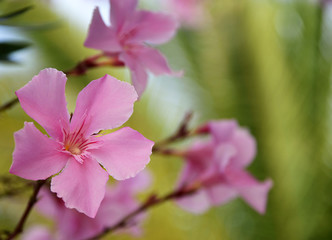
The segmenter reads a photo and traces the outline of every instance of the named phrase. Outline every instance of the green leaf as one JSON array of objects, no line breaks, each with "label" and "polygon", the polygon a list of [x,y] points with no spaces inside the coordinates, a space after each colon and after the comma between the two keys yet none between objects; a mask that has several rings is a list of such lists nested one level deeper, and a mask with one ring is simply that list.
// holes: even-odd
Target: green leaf
[{"label": "green leaf", "polygon": [[5,14],[1,16],[0,17],[0,21],[8,20],[9,19],[15,17],[24,13],[28,11],[34,7],[32,6],[29,6],[22,8],[18,10],[14,11],[10,13]]},{"label": "green leaf", "polygon": [[0,42],[0,61],[13,62],[10,58],[10,55],[15,52],[25,48],[29,46],[31,44],[24,42]]},{"label": "green leaf", "polygon": [[33,31],[40,31],[51,30],[59,27],[60,25],[61,27],[61,22],[52,22],[48,23],[38,24],[30,25],[22,24],[14,23],[16,24],[4,23],[0,24],[3,26],[10,27],[14,27],[19,28],[24,30]]}]

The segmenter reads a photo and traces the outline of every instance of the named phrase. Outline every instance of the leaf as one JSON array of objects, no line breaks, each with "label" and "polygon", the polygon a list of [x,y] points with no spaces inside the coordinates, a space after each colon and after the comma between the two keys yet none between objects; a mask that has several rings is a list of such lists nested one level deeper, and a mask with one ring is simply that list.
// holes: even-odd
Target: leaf
[{"label": "leaf", "polygon": [[32,6],[28,6],[23,8],[22,8],[18,10],[14,11],[10,13],[5,14],[1,16],[0,17],[0,21],[2,21],[15,17],[24,13],[28,11],[34,7]]},{"label": "leaf", "polygon": [[28,25],[20,24],[15,23],[15,24],[6,23],[2,23],[1,26],[10,27],[14,27],[19,28],[25,30],[31,31],[35,31],[40,30],[40,31],[51,30],[59,27],[60,25],[61,27],[61,22],[57,21],[59,22],[53,22],[41,24]]},{"label": "leaf", "polygon": [[0,61],[14,62],[10,59],[10,55],[15,52],[25,48],[29,46],[31,44],[24,42],[0,42]]}]

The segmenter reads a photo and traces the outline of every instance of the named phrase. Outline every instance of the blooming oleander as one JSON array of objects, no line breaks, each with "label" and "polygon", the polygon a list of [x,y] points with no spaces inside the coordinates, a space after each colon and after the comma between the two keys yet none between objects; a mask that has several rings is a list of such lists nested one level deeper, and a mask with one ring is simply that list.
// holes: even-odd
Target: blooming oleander
[{"label": "blooming oleander", "polygon": [[109,134],[100,136],[95,135],[101,130],[116,128],[126,122],[133,112],[133,105],[137,98],[134,88],[129,84],[118,80],[108,75],[93,81],[80,92],[77,99],[75,111],[71,118],[66,108],[65,89],[67,78],[63,73],[54,69],[44,69],[27,84],[16,92],[22,107],[26,113],[40,124],[49,133],[50,138],[43,134],[31,123],[25,123],[25,127],[15,133],[15,149],[13,155],[13,161],[10,172],[23,178],[34,180],[40,180],[55,175],[51,181],[51,191],[56,192],[58,197],[62,198],[67,208],[74,208],[90,217],[95,217],[105,193],[105,186],[108,179],[108,174],[120,181],[134,176],[143,169],[150,159],[153,143],[131,128],[126,127]]},{"label": "blooming oleander", "polygon": [[201,213],[207,210],[211,206],[223,204],[238,196],[240,196],[251,206],[262,215],[265,211],[268,192],[272,185],[272,180],[267,180],[261,184],[243,169],[250,164],[256,154],[256,144],[254,138],[249,134],[247,130],[240,128],[235,121],[230,120],[228,121],[213,121],[202,127],[199,131],[212,134],[212,138],[207,141],[200,141],[195,144],[185,153],[186,159],[185,166],[179,182],[179,186],[192,185],[197,185],[201,186],[195,194],[179,199],[178,203],[182,208],[195,213]]},{"label": "blooming oleander", "polygon": [[110,0],[111,9],[110,14],[111,26],[107,26],[102,19],[98,8],[95,9],[87,38],[84,44],[87,47],[100,50],[113,57],[125,63],[126,66],[130,68],[132,77],[132,82],[139,96],[141,96],[147,85],[147,69],[156,75],[165,74],[174,74],[168,65],[167,61],[163,55],[157,50],[147,46],[146,43],[157,44],[165,43],[174,36],[177,26],[176,21],[168,15],[141,10],[136,10],[138,0]]}]

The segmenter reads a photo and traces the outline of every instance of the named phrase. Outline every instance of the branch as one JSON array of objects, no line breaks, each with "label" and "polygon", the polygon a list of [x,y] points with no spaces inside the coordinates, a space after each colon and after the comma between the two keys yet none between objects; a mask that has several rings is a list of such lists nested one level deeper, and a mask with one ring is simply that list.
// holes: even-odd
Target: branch
[{"label": "branch", "polygon": [[86,239],[87,240],[97,240],[104,236],[104,235],[112,233],[117,230],[125,227],[129,225],[131,220],[138,215],[143,212],[155,206],[170,200],[178,198],[192,194],[198,190],[200,186],[196,185],[192,185],[194,186],[189,188],[183,187],[180,189],[161,197],[159,197],[154,194],[153,194],[149,197],[147,199],[139,208],[131,213],[130,213],[117,223],[112,226],[106,228],[99,234],[93,237]]},{"label": "branch", "polygon": [[[84,75],[89,69],[98,67],[107,66],[124,66],[123,62],[119,60],[117,56],[108,56],[103,53],[101,53],[87,58],[80,62],[73,68],[64,72],[67,76],[71,75],[72,76],[77,76]],[[99,60],[102,58],[106,58],[106,60],[102,61]]]},{"label": "branch", "polygon": [[16,104],[17,102],[18,104],[18,99],[17,97],[4,104],[0,106],[0,112],[4,111],[10,108]]},{"label": "branch", "polygon": [[171,136],[159,142],[154,145],[153,150],[155,152],[160,152],[164,147],[164,146],[174,142],[185,138],[189,136],[190,136],[190,132],[188,128],[188,125],[193,116],[193,114],[192,112],[188,112],[185,116],[180,125],[177,131]]},{"label": "branch", "polygon": [[[152,150],[153,153],[156,154],[160,154],[168,156],[172,156],[185,157],[186,152],[184,151],[179,150],[171,148],[160,147],[158,146],[154,146]],[[159,145],[158,143],[157,145]]]},{"label": "branch", "polygon": [[6,240],[10,240],[15,238],[18,235],[23,232],[24,225],[33,207],[37,201],[37,196],[41,187],[47,181],[45,180],[38,180],[35,185],[34,190],[30,198],[25,210],[22,215],[18,223],[12,233],[10,233]]},{"label": "branch", "polygon": [[22,181],[22,179],[15,176],[0,175],[0,198],[5,197],[7,197],[19,194],[26,190],[27,189],[27,185],[28,186],[34,185],[32,181]]}]

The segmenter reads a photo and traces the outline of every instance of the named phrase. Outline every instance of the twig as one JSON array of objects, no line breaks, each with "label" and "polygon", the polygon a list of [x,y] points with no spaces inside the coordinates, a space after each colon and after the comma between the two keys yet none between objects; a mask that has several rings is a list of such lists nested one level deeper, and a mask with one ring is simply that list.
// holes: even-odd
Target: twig
[{"label": "twig", "polygon": [[27,189],[27,186],[30,186],[34,183],[31,181],[22,181],[22,179],[17,177],[12,176],[0,175],[0,198],[5,197],[7,197],[19,194],[23,191]]},{"label": "twig", "polygon": [[37,196],[41,187],[47,181],[45,180],[40,180],[38,181],[37,181],[32,194],[27,205],[25,210],[22,215],[18,223],[12,233],[10,233],[6,240],[10,240],[15,238],[18,235],[23,232],[24,225],[33,207],[37,201]]},{"label": "twig", "polygon": [[184,157],[185,155],[185,151],[178,150],[176,149],[161,147],[157,146],[159,145],[158,143],[156,147],[155,145],[152,150],[154,154],[160,154],[168,156],[173,156]]},{"label": "twig", "polygon": [[157,197],[157,196],[153,194],[149,197],[147,199],[140,207],[131,213],[130,213],[117,223],[112,226],[106,228],[99,234],[93,237],[86,239],[87,240],[95,240],[99,239],[105,235],[111,233],[112,233],[117,230],[125,227],[129,224],[132,219],[141,213],[155,206],[170,200],[178,198],[192,194],[198,190],[200,186],[195,186],[188,188],[184,187],[180,189],[170,193],[162,197]]},{"label": "twig", "polygon": [[[124,66],[123,62],[119,60],[117,56],[107,56],[103,53],[102,53],[87,58],[80,62],[73,68],[64,72],[66,75],[77,76],[84,75],[89,69],[104,66]],[[102,57],[106,57],[106,60],[102,61],[103,62],[99,61]]]},{"label": "twig", "polygon": [[1,106],[0,107],[0,112],[4,111],[10,108],[16,104],[17,102],[18,104],[18,99],[17,97],[13,99],[6,103]]},{"label": "twig", "polygon": [[165,144],[166,145],[174,142],[185,138],[189,136],[190,134],[190,132],[188,128],[188,125],[193,116],[193,114],[194,113],[190,112],[186,114],[179,127],[177,131],[171,136],[159,142],[154,145],[153,150],[155,152],[160,152],[161,149],[164,149]]}]

